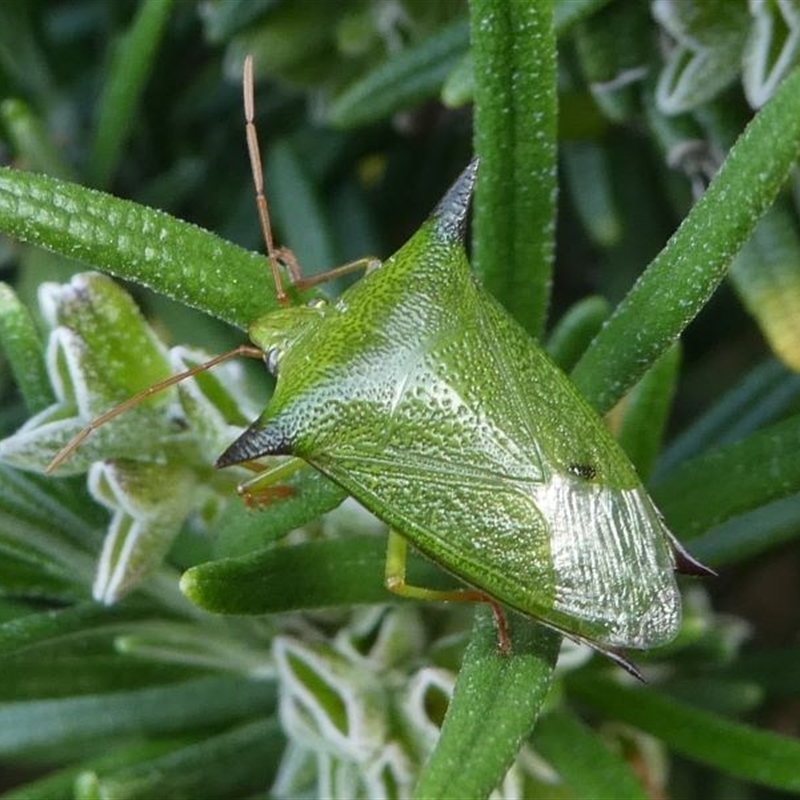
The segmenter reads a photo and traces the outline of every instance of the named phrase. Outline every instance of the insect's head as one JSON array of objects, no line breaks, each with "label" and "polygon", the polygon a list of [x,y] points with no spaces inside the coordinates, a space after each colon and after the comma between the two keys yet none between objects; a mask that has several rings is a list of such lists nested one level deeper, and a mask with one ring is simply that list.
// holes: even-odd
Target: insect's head
[{"label": "insect's head", "polygon": [[249,327],[249,338],[264,353],[264,360],[270,372],[277,377],[281,360],[299,338],[311,327],[315,326],[330,308],[324,299],[317,299],[304,306],[281,308],[255,320]]}]

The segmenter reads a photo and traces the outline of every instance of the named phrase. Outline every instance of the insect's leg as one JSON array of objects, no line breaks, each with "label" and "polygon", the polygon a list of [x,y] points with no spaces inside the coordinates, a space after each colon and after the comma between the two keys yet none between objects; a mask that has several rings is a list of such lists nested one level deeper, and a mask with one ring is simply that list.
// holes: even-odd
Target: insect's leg
[{"label": "insect's leg", "polygon": [[243,69],[243,95],[246,136],[259,220],[275,287],[277,300],[282,305],[287,305],[288,299],[283,287],[279,264],[278,252],[275,248],[266,196],[264,189],[264,176],[259,144],[254,119],[255,112],[253,66],[252,56],[248,55],[245,59]]},{"label": "insect's leg", "polygon": [[486,594],[473,589],[445,590],[437,590],[406,584],[407,542],[404,536],[390,529],[388,541],[385,575],[385,584],[388,590],[403,597],[441,602],[478,602],[487,603],[492,607],[498,638],[498,648],[504,654],[510,653],[510,642],[505,614],[502,607]]},{"label": "insect's leg", "polygon": [[134,407],[149,397],[189,378],[206,371],[223,362],[236,357],[242,357],[263,358],[263,352],[257,348],[247,345],[240,345],[203,363],[150,386],[92,420],[64,447],[58,452],[44,470],[48,475],[56,470],[81,444],[93,431],[125,412]]},{"label": "insect's leg", "polygon": [[371,267],[380,265],[380,260],[374,257],[364,257],[335,268],[307,277],[301,277],[298,267],[296,277],[289,263],[287,265],[292,276],[292,285],[299,289],[306,289],[324,282],[361,270],[369,270]]},{"label": "insect's leg", "polygon": [[258,473],[255,477],[239,485],[237,491],[248,507],[264,506],[276,500],[285,499],[293,494],[292,488],[284,484],[291,476],[306,464],[301,458],[290,458],[273,467],[266,468],[257,462],[245,462],[239,465]]},{"label": "insect's leg", "polygon": [[252,56],[248,55],[245,59],[243,69],[243,89],[246,136],[260,224],[278,300],[281,305],[285,305],[289,302],[283,286],[280,270],[280,263],[284,264],[288,270],[292,285],[301,290],[355,271],[368,268],[373,264],[379,264],[380,260],[373,257],[363,258],[308,278],[303,278],[300,267],[292,251],[286,247],[275,247],[265,189],[263,168],[255,121],[253,62]]}]

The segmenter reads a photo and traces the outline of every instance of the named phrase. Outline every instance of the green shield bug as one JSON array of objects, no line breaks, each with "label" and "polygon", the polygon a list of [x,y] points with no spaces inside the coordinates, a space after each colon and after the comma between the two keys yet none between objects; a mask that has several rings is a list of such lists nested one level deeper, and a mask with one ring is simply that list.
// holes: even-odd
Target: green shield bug
[{"label": "green shield bug", "polygon": [[[236,354],[263,357],[277,383],[266,410],[216,461],[219,468],[272,456],[294,456],[328,476],[391,528],[386,585],[401,594],[431,599],[488,601],[495,608],[503,643],[501,603],[599,650],[637,674],[618,649],[647,649],[671,642],[680,626],[681,604],[674,571],[708,574],[672,537],[625,454],[571,382],[472,275],[463,246],[466,217],[478,166],[473,160],[416,234],[394,256],[372,268],[334,302],[283,308],[255,321],[249,330],[254,347],[244,346],[213,360],[209,365]],[[461,592],[434,592],[404,584],[406,541],[474,589]],[[295,271],[290,256],[273,248],[252,119],[252,74],[249,60],[245,69],[246,117],[261,221],[279,298],[284,302],[277,255]],[[293,463],[258,476],[240,488],[247,497],[271,496]],[[53,468],[95,427],[120,412],[117,408],[94,422],[52,462]],[[198,368],[157,386],[151,392],[197,372]]]}]

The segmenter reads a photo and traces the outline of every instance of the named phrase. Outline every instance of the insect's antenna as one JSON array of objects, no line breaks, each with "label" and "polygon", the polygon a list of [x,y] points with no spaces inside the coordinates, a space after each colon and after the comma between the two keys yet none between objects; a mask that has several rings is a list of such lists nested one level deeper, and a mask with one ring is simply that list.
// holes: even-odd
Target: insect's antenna
[{"label": "insect's antenna", "polygon": [[83,442],[94,431],[151,396],[234,357],[242,357],[263,358],[263,352],[257,348],[249,345],[240,345],[235,348],[219,355],[205,362],[150,386],[99,416],[91,421],[57,453],[45,469],[45,473],[49,474],[55,471]]},{"label": "insect's antenna", "polygon": [[243,75],[243,88],[244,110],[246,125],[246,135],[259,219],[275,286],[277,299],[281,305],[287,305],[287,297],[283,289],[277,254],[274,243],[267,202],[264,190],[263,170],[257,133],[254,121],[254,93],[253,60],[251,55],[247,55],[244,62]]}]

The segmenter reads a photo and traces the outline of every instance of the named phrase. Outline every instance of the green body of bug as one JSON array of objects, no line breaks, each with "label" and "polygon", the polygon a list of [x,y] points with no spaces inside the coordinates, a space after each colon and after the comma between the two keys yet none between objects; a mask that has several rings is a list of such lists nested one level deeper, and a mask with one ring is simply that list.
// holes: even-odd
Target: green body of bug
[{"label": "green body of bug", "polygon": [[608,653],[620,647],[644,648],[666,644],[678,633],[682,606],[674,575],[676,565],[703,572],[673,540],[625,454],[577,390],[527,334],[478,283],[470,271],[461,239],[477,166],[474,161],[442,201],[431,217],[403,248],[330,304],[278,311],[251,325],[251,337],[277,376],[276,390],[264,414],[217,460],[220,467],[271,455],[296,455],[330,477],[419,550],[483,594]]}]

